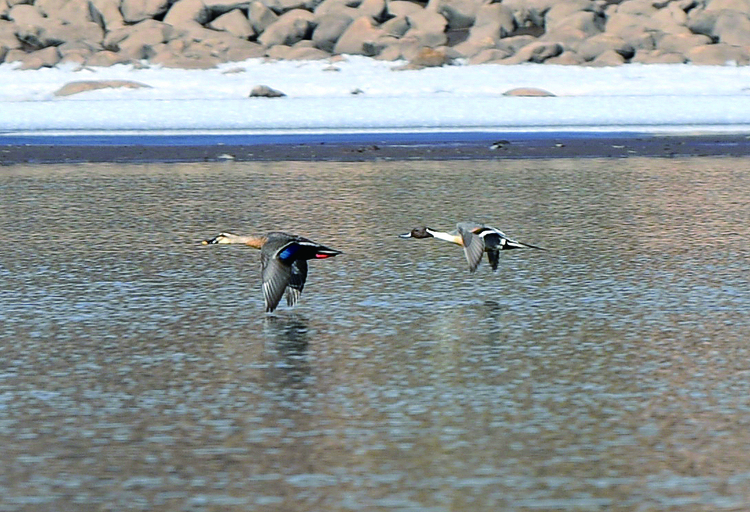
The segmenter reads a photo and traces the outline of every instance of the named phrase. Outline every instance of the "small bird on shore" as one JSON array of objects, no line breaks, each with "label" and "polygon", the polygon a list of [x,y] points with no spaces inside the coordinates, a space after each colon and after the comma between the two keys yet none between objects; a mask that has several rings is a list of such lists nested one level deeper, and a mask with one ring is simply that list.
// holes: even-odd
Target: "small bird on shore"
[{"label": "small bird on shore", "polygon": [[462,246],[468,263],[470,272],[474,273],[481,261],[483,255],[486,251],[493,272],[497,270],[499,259],[499,251],[522,248],[530,248],[540,250],[546,250],[540,247],[516,241],[508,237],[498,229],[482,224],[467,221],[458,223],[455,230],[450,232],[443,232],[434,230],[425,226],[415,228],[410,232],[398,236],[402,238],[415,238],[419,239],[430,238],[436,238]]},{"label": "small bird on shore", "polygon": [[203,241],[203,245],[214,244],[242,244],[261,250],[261,260],[262,288],[266,312],[274,312],[282,296],[286,290],[287,305],[291,307],[297,303],[304,287],[308,271],[307,260],[314,259],[323,259],[335,256],[343,252],[327,247],[302,237],[281,232],[271,232],[266,235],[256,235],[244,236],[227,233],[221,233],[212,239]]}]

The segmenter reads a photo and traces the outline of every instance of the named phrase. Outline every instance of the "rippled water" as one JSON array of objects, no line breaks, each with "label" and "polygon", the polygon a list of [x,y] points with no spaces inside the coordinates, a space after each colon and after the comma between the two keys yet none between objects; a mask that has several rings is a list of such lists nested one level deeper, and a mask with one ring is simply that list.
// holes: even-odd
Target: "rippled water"
[{"label": "rippled water", "polygon": [[[744,510],[750,503],[750,163],[748,159],[583,160],[317,163],[264,163],[12,166],[0,169],[0,339],[0,510],[419,510],[568,510]],[[335,259],[311,262],[308,284],[297,308],[264,315],[259,282],[259,253],[243,246],[202,246],[199,241],[225,230],[243,233],[289,229],[346,252]],[[422,223],[443,230],[466,218],[488,222],[516,238],[550,250],[504,252],[496,275],[485,264],[469,275],[461,249],[436,240],[402,240],[395,236]]]}]

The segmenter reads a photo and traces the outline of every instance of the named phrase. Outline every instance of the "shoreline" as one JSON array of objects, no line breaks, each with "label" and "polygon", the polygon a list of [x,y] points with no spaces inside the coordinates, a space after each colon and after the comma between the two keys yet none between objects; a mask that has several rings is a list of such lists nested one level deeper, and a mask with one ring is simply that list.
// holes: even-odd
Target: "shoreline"
[{"label": "shoreline", "polygon": [[132,136],[0,136],[0,165],[75,163],[159,163],[241,161],[365,161],[388,160],[463,160],[657,157],[665,158],[710,156],[723,157],[750,157],[750,134],[731,133],[677,134],[576,132],[572,133],[546,132],[427,132],[418,133],[297,134],[252,136],[248,135]]}]

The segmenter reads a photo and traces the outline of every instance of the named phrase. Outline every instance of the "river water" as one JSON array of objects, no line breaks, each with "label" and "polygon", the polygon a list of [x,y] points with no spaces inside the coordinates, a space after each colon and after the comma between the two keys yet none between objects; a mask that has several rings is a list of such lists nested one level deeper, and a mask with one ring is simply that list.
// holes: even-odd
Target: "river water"
[{"label": "river water", "polygon": [[[10,166],[0,169],[0,395],[0,510],[443,511],[621,510],[662,511],[745,510],[750,497],[750,158],[652,159],[648,158],[490,161],[308,162]],[[289,230],[345,252],[336,258],[313,262],[299,306],[263,314],[258,251],[240,246],[203,246],[199,242],[222,231],[250,233]],[[497,274],[485,263],[470,275],[460,248],[438,240],[404,240],[395,236],[421,224],[446,231],[467,219],[485,222],[520,240],[549,249],[504,251]]]}]

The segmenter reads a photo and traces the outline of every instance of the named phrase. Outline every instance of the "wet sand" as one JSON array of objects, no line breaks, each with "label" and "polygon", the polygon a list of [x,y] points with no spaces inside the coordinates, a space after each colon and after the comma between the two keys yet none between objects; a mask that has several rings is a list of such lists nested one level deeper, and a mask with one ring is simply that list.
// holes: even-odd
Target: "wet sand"
[{"label": "wet sand", "polygon": [[750,156],[750,134],[654,135],[650,134],[622,133],[604,135],[578,132],[571,134],[486,133],[396,134],[379,133],[347,135],[230,136],[140,137],[0,137],[0,165],[25,163],[170,162],[219,161],[225,160],[246,161],[357,161],[384,160],[467,160],[563,158],[687,157],[700,156]]}]

